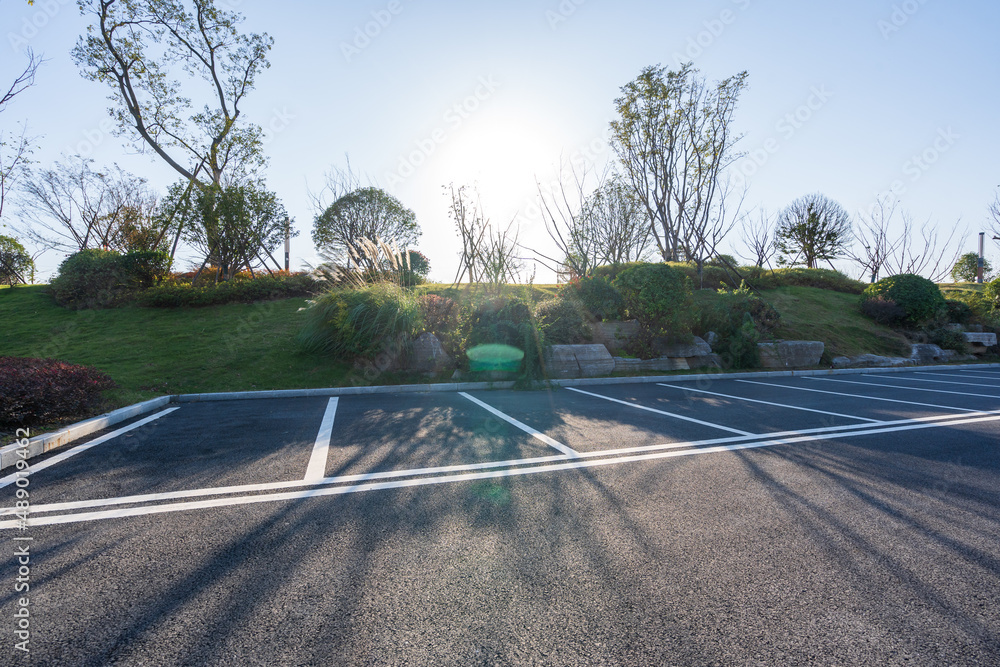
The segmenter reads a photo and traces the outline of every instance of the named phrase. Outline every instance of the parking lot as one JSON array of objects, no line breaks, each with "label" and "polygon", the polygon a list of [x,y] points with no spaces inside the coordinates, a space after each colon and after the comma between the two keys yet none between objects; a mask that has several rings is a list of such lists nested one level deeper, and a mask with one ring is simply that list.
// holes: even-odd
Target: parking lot
[{"label": "parking lot", "polygon": [[[180,402],[32,462],[28,521],[14,510],[15,474],[0,479],[7,500],[0,521],[5,536],[30,538],[30,650],[35,664],[456,664],[1000,664],[1000,368],[942,369],[887,373],[599,385],[539,391],[493,391]],[[4,559],[9,584],[1,598],[13,637],[18,561],[11,546]],[[25,664],[12,638],[0,653],[9,664]]]}]

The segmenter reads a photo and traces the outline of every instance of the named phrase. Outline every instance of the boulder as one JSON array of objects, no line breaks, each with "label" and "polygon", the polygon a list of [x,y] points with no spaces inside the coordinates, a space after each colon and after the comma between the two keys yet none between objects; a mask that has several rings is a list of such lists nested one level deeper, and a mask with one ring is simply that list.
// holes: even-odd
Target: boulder
[{"label": "boulder", "polygon": [[604,344],[586,344],[584,345],[553,345],[546,349],[544,357],[545,367],[548,377],[555,378],[597,377],[611,374],[615,369],[615,361]]},{"label": "boulder", "polygon": [[452,361],[440,342],[434,334],[428,332],[421,335],[413,342],[407,365],[410,369],[422,372],[434,373],[452,367]]},{"label": "boulder", "polygon": [[[676,358],[664,357],[647,360],[614,357],[615,371],[641,372],[650,371],[659,371],[688,370],[690,367],[686,358]],[[697,357],[700,359],[704,357]]]},{"label": "boulder", "polygon": [[962,354],[954,350],[942,350],[941,361],[945,363],[955,362],[972,361],[976,360],[976,356],[969,354]]},{"label": "boulder", "polygon": [[919,363],[933,363],[943,361],[943,351],[939,346],[931,344],[914,344],[911,348],[911,359]]},{"label": "boulder", "polygon": [[686,359],[689,369],[695,369],[708,368],[719,369],[723,368],[720,355],[712,353],[713,354],[696,357],[688,358]]},{"label": "boulder", "polygon": [[611,353],[621,349],[627,342],[635,338],[641,332],[641,326],[637,320],[628,321],[614,321],[596,322],[592,324],[593,339],[595,343],[603,343]]},{"label": "boulder", "polygon": [[816,341],[781,341],[769,343],[757,343],[762,367],[767,368],[797,368],[818,366],[826,345],[822,342]]},{"label": "boulder", "polygon": [[992,347],[997,345],[997,337],[995,333],[966,332],[964,335],[967,342],[972,353],[978,355],[982,355],[986,353],[988,348]]},{"label": "boulder", "polygon": [[834,368],[885,368],[911,366],[916,364],[913,360],[899,357],[887,357],[870,354],[864,354],[853,358],[845,357],[836,357],[832,363]]},{"label": "boulder", "polygon": [[712,354],[712,348],[705,340],[699,337],[695,336],[691,343],[677,344],[679,343],[670,343],[664,338],[658,338],[653,340],[653,350],[662,357],[681,358],[701,357]]},{"label": "boulder", "polygon": [[703,337],[705,341],[710,347],[714,347],[720,338],[718,334],[713,331],[709,331]]}]

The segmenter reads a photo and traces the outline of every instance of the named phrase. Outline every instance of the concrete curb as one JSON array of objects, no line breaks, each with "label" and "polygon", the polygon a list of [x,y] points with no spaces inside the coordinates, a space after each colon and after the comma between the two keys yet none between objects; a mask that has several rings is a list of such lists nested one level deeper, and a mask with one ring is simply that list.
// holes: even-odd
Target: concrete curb
[{"label": "concrete curb", "polygon": [[[164,396],[128,406],[69,426],[51,433],[39,435],[29,439],[27,447],[27,458],[32,458],[91,434],[132,418],[148,413],[167,405],[171,402],[172,397]],[[17,460],[24,458],[17,450],[21,449],[19,442],[0,448],[0,470],[13,466]]]},{"label": "concrete curb", "polygon": [[[29,440],[27,458],[32,458],[123,421],[151,412],[172,403],[183,403],[239,400],[409,393],[435,393],[511,389],[515,383],[511,381],[356,387],[189,394],[160,397],[120,409]],[[662,382],[666,383],[745,379],[874,374],[949,369],[964,370],[1000,367],[999,363],[987,364],[975,364],[916,366],[885,368],[823,369],[729,373],[710,373],[633,377],[558,379],[549,381],[550,385],[558,387],[573,387]],[[21,456],[17,442],[0,449],[0,470],[13,466]]]}]

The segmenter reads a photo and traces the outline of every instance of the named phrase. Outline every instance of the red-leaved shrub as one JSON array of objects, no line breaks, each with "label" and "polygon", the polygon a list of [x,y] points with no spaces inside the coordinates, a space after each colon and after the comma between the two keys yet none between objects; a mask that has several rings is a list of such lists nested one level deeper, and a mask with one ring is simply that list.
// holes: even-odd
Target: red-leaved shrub
[{"label": "red-leaved shrub", "polygon": [[115,383],[108,375],[94,368],[69,364],[57,360],[11,357],[0,357],[0,427],[21,426],[44,423],[68,417],[83,416],[99,408],[103,400],[101,392],[116,387]]}]

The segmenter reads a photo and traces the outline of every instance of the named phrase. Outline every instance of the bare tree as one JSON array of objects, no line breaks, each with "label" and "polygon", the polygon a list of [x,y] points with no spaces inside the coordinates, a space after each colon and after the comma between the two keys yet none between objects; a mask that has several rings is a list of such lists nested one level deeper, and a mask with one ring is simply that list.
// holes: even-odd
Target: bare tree
[{"label": "bare tree", "polygon": [[747,191],[747,185],[737,192],[730,177],[717,178],[713,205],[705,208],[685,226],[682,238],[683,259],[695,263],[700,287],[704,288],[704,264],[714,257],[718,257],[717,250],[720,243],[743,217],[741,214]]},{"label": "bare tree", "polygon": [[854,247],[847,251],[846,256],[859,265],[869,277],[871,283],[877,282],[881,272],[901,242],[902,238],[890,239],[890,225],[897,212],[898,202],[884,197],[879,197],[869,211],[859,213],[857,226],[854,230]]},{"label": "bare tree", "polygon": [[619,118],[611,123],[613,146],[629,182],[646,210],[660,254],[665,261],[691,260],[702,263],[714,250],[715,238],[724,232],[716,227],[720,220],[721,175],[739,156],[733,148],[740,138],[730,129],[738,98],[746,84],[747,72],[740,73],[709,87],[690,62],[675,72],[661,67],[646,67],[639,77],[622,88],[622,96],[615,100]]},{"label": "bare tree", "polygon": [[993,240],[1000,240],[1000,192],[995,197],[994,202],[990,204],[989,213],[991,220],[991,229],[993,237]]},{"label": "bare tree", "polygon": [[[22,126],[21,131],[10,137],[0,130],[0,220],[2,218],[5,201],[27,164],[31,149],[31,142],[27,135],[26,127]],[[33,85],[38,68],[43,62],[42,58],[29,49],[25,52],[29,60],[24,70],[18,75],[5,93],[0,98],[0,112],[4,111],[10,101]]]},{"label": "bare tree", "polygon": [[929,219],[920,225],[919,229],[915,226],[911,215],[905,211],[900,214],[902,222],[901,233],[892,245],[893,249],[888,255],[884,267],[890,275],[907,274],[923,275],[934,282],[942,282],[950,273],[961,253],[962,247],[968,234],[967,228],[960,228],[959,221],[950,226],[946,236],[941,235],[936,224]]},{"label": "bare tree", "polygon": [[21,226],[20,232],[40,246],[68,251],[100,247],[123,251],[157,248],[162,244],[167,228],[156,215],[157,198],[145,181],[115,166],[112,170],[96,171],[91,168],[92,161],[75,156],[66,163],[56,163],[53,168],[31,173],[22,186],[21,211],[28,224]]},{"label": "bare tree", "polygon": [[[541,211],[547,232],[555,244],[561,257],[549,257],[536,249],[532,250],[545,266],[559,275],[567,274],[571,277],[586,277],[600,261],[601,257],[598,240],[596,211],[589,211],[588,198],[586,194],[587,182],[591,172],[585,168],[578,170],[574,165],[561,163],[557,183],[547,188],[536,181]],[[598,192],[603,186],[606,174],[596,176]]]},{"label": "bare tree", "polygon": [[757,268],[771,267],[771,261],[777,252],[774,235],[775,229],[775,217],[768,214],[763,208],[758,211],[756,216],[749,215],[744,217],[742,225],[742,239],[749,253],[748,256],[739,255],[744,259],[753,262]]},{"label": "bare tree", "polygon": [[620,174],[614,173],[588,196],[584,204],[583,217],[588,220],[595,246],[598,264],[610,264],[615,265],[647,259],[653,240],[652,227],[643,205],[638,201],[633,190]]},{"label": "bare tree", "polygon": [[[250,172],[263,165],[260,127],[242,121],[241,105],[260,72],[269,66],[266,56],[274,41],[266,34],[241,34],[237,28],[243,17],[215,6],[214,0],[80,0],[80,12],[91,17],[94,23],[73,49],[72,56],[86,78],[106,84],[111,89],[112,113],[122,132],[131,137],[141,153],[149,149],[199,189],[222,185],[225,173]],[[209,84],[195,102],[174,76],[176,69]],[[208,180],[199,180],[199,166],[203,167]]]},{"label": "bare tree", "polygon": [[519,281],[523,266],[522,261],[518,254],[518,230],[513,219],[504,229],[496,228],[484,216],[478,194],[474,189],[471,193],[466,185],[455,188],[454,183],[445,187],[445,194],[450,197],[449,214],[455,224],[462,246],[460,261],[455,280],[456,285],[464,274],[469,283],[484,283],[494,286]]}]

